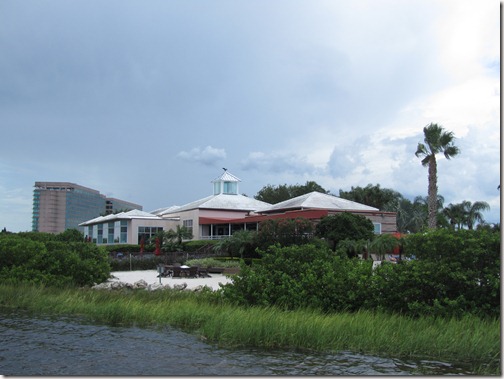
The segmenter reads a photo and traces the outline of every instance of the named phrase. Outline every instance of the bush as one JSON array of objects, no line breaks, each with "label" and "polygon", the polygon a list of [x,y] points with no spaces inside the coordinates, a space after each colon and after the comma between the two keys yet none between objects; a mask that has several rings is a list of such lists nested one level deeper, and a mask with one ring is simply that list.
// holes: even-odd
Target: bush
[{"label": "bush", "polygon": [[240,267],[240,260],[228,260],[212,258],[204,258],[200,259],[193,259],[186,261],[186,265],[190,266],[209,267],[229,268],[236,267]]},{"label": "bush", "polygon": [[339,214],[323,217],[316,226],[316,235],[321,238],[325,239],[331,243],[332,250],[335,251],[338,243],[346,239],[357,240],[371,240],[375,237],[373,232],[374,228],[373,224],[370,220],[363,216],[354,214],[348,212],[344,212]]},{"label": "bush", "polygon": [[197,240],[193,241],[188,241],[183,243],[183,250],[187,252],[195,252],[208,246],[212,247],[213,246],[215,245],[220,241],[216,240]]},{"label": "bush", "polygon": [[295,219],[290,219],[268,220],[262,222],[256,236],[256,241],[255,245],[264,250],[277,243],[283,246],[299,245],[303,244],[310,243],[313,238],[313,223],[308,219],[299,217]]},{"label": "bush", "polygon": [[279,306],[286,309],[307,308],[316,308],[328,311],[357,310],[364,302],[365,298],[367,278],[371,275],[371,261],[350,260],[336,256],[328,247],[319,247],[309,244],[300,246],[281,247],[278,245],[272,246],[266,251],[262,253],[263,257],[260,262],[247,266],[243,264],[240,273],[233,279],[233,284],[224,286],[223,291],[224,297],[233,302],[243,305]]},{"label": "bush", "polygon": [[[109,252],[113,252],[132,253],[136,253],[140,252],[141,248],[142,247],[138,244],[116,244],[112,245],[103,245],[103,248]],[[149,249],[143,249],[146,251]]]},{"label": "bush", "polygon": [[0,280],[12,282],[21,281],[59,286],[75,285],[80,286],[91,285],[107,280],[110,274],[110,268],[106,251],[93,244],[81,242],[63,242],[43,234],[39,236],[34,233],[27,234],[0,236]]},{"label": "bush", "polygon": [[272,246],[266,251],[261,251],[262,259],[249,266],[243,264],[240,273],[233,278],[233,283],[225,285],[222,291],[224,298],[241,305],[278,306],[288,309],[304,307],[315,308],[328,312],[367,310],[376,310],[405,314],[411,316],[461,317],[467,314],[494,318],[500,316],[500,234],[475,231],[455,231],[440,230],[427,233],[407,236],[405,243],[405,255],[415,255],[418,259],[397,263],[384,262],[372,270],[372,261],[346,258],[337,255],[328,248],[307,245],[286,247]]}]

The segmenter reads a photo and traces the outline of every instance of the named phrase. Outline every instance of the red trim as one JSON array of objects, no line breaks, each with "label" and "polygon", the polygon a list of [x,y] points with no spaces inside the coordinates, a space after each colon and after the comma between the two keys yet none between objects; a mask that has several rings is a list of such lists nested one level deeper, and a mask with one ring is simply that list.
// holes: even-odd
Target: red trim
[{"label": "red trim", "polygon": [[199,225],[222,224],[227,223],[231,224],[244,223],[251,223],[260,222],[272,219],[291,219],[300,217],[302,218],[315,219],[319,219],[323,217],[328,215],[328,210],[318,210],[311,209],[307,210],[288,211],[284,213],[267,215],[261,215],[247,216],[243,218],[219,218],[203,217],[199,217]]}]

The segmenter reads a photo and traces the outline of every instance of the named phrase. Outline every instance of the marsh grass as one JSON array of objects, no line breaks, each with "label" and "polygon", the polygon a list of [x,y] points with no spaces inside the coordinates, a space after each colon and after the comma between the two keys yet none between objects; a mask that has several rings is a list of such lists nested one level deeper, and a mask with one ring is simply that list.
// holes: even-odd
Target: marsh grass
[{"label": "marsh grass", "polygon": [[227,347],[251,347],[305,350],[332,352],[344,350],[406,358],[440,359],[458,362],[473,362],[481,373],[500,373],[500,320],[483,320],[470,315],[460,319],[449,319],[422,317],[413,319],[404,316],[364,311],[353,313],[323,314],[315,310],[303,309],[292,311],[283,311],[273,307],[238,307],[216,300],[214,296],[183,291],[150,291],[141,290],[117,292],[85,289],[53,288],[22,285],[0,285],[0,306],[6,308],[19,308],[38,313],[81,316],[91,321],[116,325],[170,325],[198,335],[208,342]]}]

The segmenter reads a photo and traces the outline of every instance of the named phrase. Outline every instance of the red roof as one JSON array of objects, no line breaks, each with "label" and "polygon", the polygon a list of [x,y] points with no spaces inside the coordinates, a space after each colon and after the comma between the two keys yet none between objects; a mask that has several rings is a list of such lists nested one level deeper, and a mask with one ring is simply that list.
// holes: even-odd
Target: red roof
[{"label": "red roof", "polygon": [[301,210],[285,212],[285,213],[266,215],[260,215],[248,216],[240,218],[199,217],[199,225],[220,224],[227,223],[231,224],[242,223],[251,223],[262,222],[267,220],[278,219],[291,219],[300,217],[302,218],[315,219],[319,219],[323,217],[328,215],[328,210],[320,209],[311,209],[307,210]]}]

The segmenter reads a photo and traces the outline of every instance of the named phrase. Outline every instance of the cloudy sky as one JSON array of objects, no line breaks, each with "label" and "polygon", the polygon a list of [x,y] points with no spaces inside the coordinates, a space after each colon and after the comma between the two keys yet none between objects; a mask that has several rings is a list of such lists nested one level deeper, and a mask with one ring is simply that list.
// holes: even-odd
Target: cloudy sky
[{"label": "cloudy sky", "polygon": [[0,5],[0,226],[15,231],[31,230],[33,185],[35,181],[67,181],[93,188],[106,195],[142,204],[145,210],[187,203],[212,194],[211,181],[222,173],[222,166],[241,179],[240,192],[252,197],[265,185],[298,184],[314,181],[333,193],[370,183],[395,190],[410,198],[427,195],[427,170],[414,155],[418,142],[423,142],[423,127],[434,121],[455,134],[462,155],[449,161],[438,157],[439,193],[445,197],[445,205],[465,200],[489,202],[492,210],[484,213],[487,222],[500,222],[500,81],[500,3],[496,0],[111,0],[1,0]]}]

